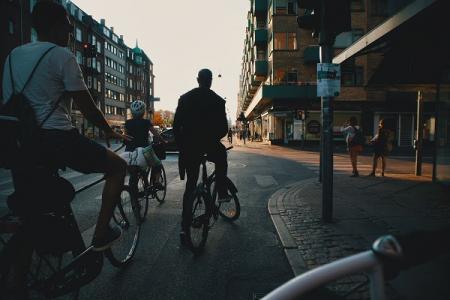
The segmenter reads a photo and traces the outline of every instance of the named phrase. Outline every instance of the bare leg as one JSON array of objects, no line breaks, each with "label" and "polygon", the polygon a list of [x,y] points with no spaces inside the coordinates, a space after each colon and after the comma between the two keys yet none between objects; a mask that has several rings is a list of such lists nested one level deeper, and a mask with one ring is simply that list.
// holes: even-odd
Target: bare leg
[{"label": "bare leg", "polygon": [[102,203],[94,236],[101,239],[107,232],[110,220],[112,216],[114,209],[120,198],[121,191],[122,191],[126,174],[126,162],[113,152],[108,149],[107,156],[107,164],[108,168],[105,173],[106,182],[105,183],[102,195]]},{"label": "bare leg", "polygon": [[369,175],[375,175],[375,174],[377,167],[378,159],[378,155],[374,154],[373,158],[373,162],[372,173]]},{"label": "bare leg", "polygon": [[354,151],[351,149],[349,150],[350,154],[350,158],[352,166],[353,171],[353,175],[354,174],[358,173],[357,168],[357,155],[356,151]]},{"label": "bare leg", "polygon": [[384,174],[386,166],[386,158],[383,154],[383,156],[381,156],[382,162],[382,176],[384,176]]}]

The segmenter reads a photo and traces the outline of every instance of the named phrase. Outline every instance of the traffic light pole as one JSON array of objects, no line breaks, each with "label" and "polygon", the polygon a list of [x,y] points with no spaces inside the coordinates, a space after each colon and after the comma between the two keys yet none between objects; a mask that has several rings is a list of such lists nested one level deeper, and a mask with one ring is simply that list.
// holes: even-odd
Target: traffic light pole
[{"label": "traffic light pole", "polygon": [[[321,171],[322,193],[322,218],[324,222],[332,222],[333,206],[333,97],[322,97],[321,102],[321,106],[322,110],[321,114],[322,118],[321,157]],[[334,54],[333,47],[335,38],[332,32],[327,32],[327,26],[325,26],[326,7],[326,0],[321,0],[322,11],[321,18],[321,30],[319,35],[320,55],[320,63],[331,63]]]}]

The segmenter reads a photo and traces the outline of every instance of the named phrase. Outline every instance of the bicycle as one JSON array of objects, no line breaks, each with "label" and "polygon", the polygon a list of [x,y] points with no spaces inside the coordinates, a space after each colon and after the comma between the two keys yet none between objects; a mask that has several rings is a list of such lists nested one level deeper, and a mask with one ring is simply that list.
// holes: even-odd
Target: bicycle
[{"label": "bicycle", "polygon": [[[228,202],[217,203],[218,194],[215,183],[216,177],[215,171],[210,175],[208,176],[206,164],[207,156],[205,155],[202,159],[201,165],[202,167],[202,179],[194,191],[193,195],[191,223],[187,230],[186,235],[188,246],[195,255],[201,252],[205,246],[209,231],[213,226],[219,215],[226,221],[234,221],[238,219],[240,215],[240,204],[237,195],[238,190],[232,181],[228,177],[226,178],[227,190],[233,198]],[[233,148],[228,146],[227,151]],[[211,222],[211,218],[213,218],[214,222]]]},{"label": "bicycle", "polygon": [[[35,212],[28,214],[18,213],[13,209],[14,214],[9,214],[0,218],[0,233],[9,236],[8,240],[0,238],[4,246],[0,254],[0,287],[6,284],[10,274],[16,266],[11,262],[17,262],[17,256],[21,249],[28,248],[27,257],[20,258],[28,261],[27,266],[26,286],[28,291],[43,295],[49,298],[70,294],[77,299],[81,287],[89,283],[99,275],[102,269],[104,255],[114,267],[123,268],[129,263],[134,255],[138,244],[141,224],[140,212],[135,209],[139,207],[128,186],[124,186],[121,194],[121,198],[114,211],[112,221],[122,228],[122,238],[103,252],[95,252],[92,245],[86,246],[71,207],[70,203],[77,194],[95,185],[104,180],[103,178],[92,183],[75,192],[72,185],[55,172],[50,179],[59,184],[55,185],[65,191],[66,195],[61,198],[69,200],[55,202],[45,208],[46,204],[38,203],[44,207],[43,211]],[[14,194],[9,198],[18,196]]]},{"label": "bicycle", "polygon": [[[140,212],[140,218],[142,222],[144,222],[148,211],[149,199],[156,199],[160,203],[164,203],[167,190],[167,181],[165,169],[161,161],[161,165],[157,167],[147,167],[145,170],[138,166],[130,165],[127,167],[129,175],[128,184],[133,197],[137,199],[137,205],[140,206],[136,209]],[[154,173],[159,169],[160,173],[156,176]]]},{"label": "bicycle", "polygon": [[[346,257],[311,270],[292,279],[261,299],[266,300],[311,299],[303,297],[308,297],[309,293],[327,284],[348,276],[361,273],[368,273],[369,278],[368,282],[357,286],[350,291],[346,296],[348,296],[368,283],[370,288],[370,299],[375,300],[382,300],[386,299],[385,287],[385,279],[389,280],[395,278],[398,274],[401,271],[431,260],[439,256],[450,252],[450,241],[447,239],[450,234],[450,227],[442,229],[428,232],[423,231],[396,237],[389,235],[378,238],[373,244],[370,250]],[[327,297],[327,299],[335,299],[333,298]]]}]

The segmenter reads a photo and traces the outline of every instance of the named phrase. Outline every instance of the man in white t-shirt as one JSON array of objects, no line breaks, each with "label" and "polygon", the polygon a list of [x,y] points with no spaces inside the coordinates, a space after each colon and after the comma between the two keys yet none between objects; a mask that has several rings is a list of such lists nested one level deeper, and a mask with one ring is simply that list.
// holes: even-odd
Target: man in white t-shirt
[{"label": "man in white t-shirt", "polygon": [[[81,135],[72,125],[71,118],[72,100],[86,119],[105,132],[106,138],[129,139],[128,137],[115,132],[110,127],[101,111],[96,106],[83,80],[83,76],[74,56],[67,48],[70,36],[73,30],[64,7],[54,2],[37,2],[33,10],[32,17],[33,26],[38,34],[38,41],[26,44],[13,49],[5,63],[3,81],[3,97],[7,102],[11,97],[13,92],[20,93],[41,56],[42,59],[23,93],[29,101],[35,113],[38,125],[46,118],[57,104],[57,108],[44,123],[37,138],[36,151],[36,163],[48,167],[62,167],[66,166],[84,173],[104,173],[106,178],[102,199],[102,203],[93,240],[94,250],[101,251],[110,247],[112,243],[120,237],[121,233],[120,228],[111,228],[109,224],[115,205],[119,200],[126,173],[126,162],[113,152]],[[24,182],[32,180],[25,169],[22,173]],[[20,186],[20,182],[15,182],[16,189]]]}]

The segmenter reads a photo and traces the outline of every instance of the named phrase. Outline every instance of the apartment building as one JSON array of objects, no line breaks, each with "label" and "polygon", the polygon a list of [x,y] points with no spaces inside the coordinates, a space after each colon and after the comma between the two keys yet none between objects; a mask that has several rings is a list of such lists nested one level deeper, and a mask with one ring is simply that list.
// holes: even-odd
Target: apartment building
[{"label": "apartment building", "polygon": [[[251,136],[275,143],[295,143],[303,140],[307,142],[319,142],[321,133],[320,100],[316,95],[316,64],[319,60],[318,40],[312,37],[311,32],[297,27],[297,17],[305,12],[298,9],[296,0],[250,0],[250,9],[247,16],[248,22],[245,41],[238,99],[238,116],[242,111],[249,122],[249,128]],[[353,115],[357,118],[367,138],[374,136],[379,119],[385,119],[396,135],[396,145],[412,147],[414,132],[414,117],[416,94],[402,89],[388,90],[383,86],[371,84],[371,78],[382,59],[379,53],[367,53],[346,61],[341,66],[341,93],[334,101],[334,123],[333,132],[335,141],[343,141],[341,130],[345,122]],[[352,31],[343,33],[336,37],[335,48],[336,55],[356,41],[402,7],[412,1],[405,0],[393,1],[387,0],[351,0]],[[428,129],[425,139],[433,141],[433,118],[431,113],[424,113]]]},{"label": "apartment building", "polygon": [[[141,48],[130,49],[124,42],[123,36],[116,33],[113,27],[107,27],[104,18],[99,22],[72,2],[68,0],[56,0],[66,8],[70,19],[74,26],[73,39],[68,47],[74,54],[82,70],[86,84],[96,104],[102,111],[111,126],[120,129],[129,115],[129,104],[133,99],[144,99],[151,113],[154,109],[154,101],[160,101],[154,94],[154,82],[153,63]],[[7,56],[12,49],[22,44],[37,40],[36,32],[31,28],[31,12],[37,0],[9,0],[0,2],[0,38],[2,42],[0,49],[0,67],[3,71],[3,65]],[[79,129],[82,134],[92,137],[99,137],[100,131],[88,122],[74,106],[72,112],[72,121],[74,126]],[[0,81],[4,73],[0,72]],[[149,119],[153,116],[148,114]],[[129,82],[133,83],[129,87]]]},{"label": "apartment building", "polygon": [[[136,46],[133,48],[127,48],[127,76],[126,91],[128,98],[128,102],[130,103],[135,100],[141,100],[145,102],[147,106],[147,115],[149,119],[153,119],[154,109],[154,101],[160,100],[154,97],[154,83],[153,64],[149,57],[146,54],[143,49],[139,48],[137,41]],[[129,112],[127,117],[131,117]]]}]

